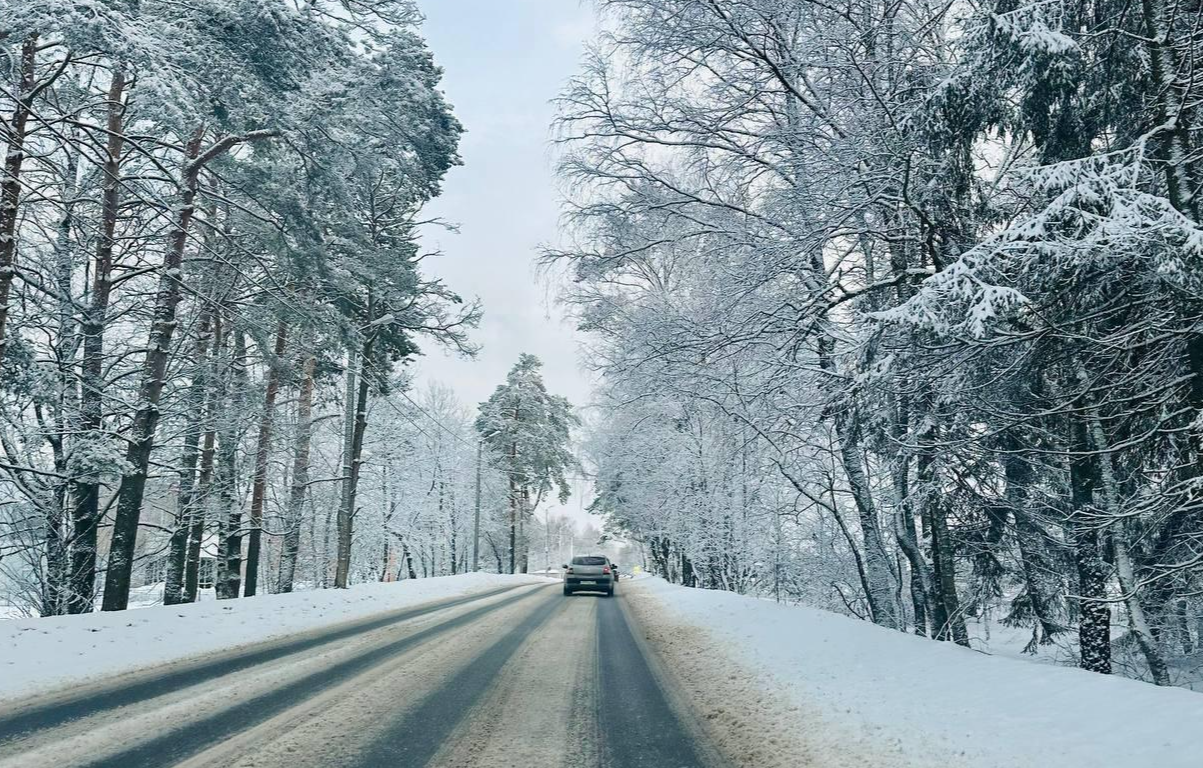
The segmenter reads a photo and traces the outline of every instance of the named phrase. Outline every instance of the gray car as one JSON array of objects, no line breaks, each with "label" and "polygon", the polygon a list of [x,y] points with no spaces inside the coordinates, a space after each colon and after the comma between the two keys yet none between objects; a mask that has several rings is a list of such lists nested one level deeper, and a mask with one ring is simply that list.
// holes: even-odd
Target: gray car
[{"label": "gray car", "polygon": [[609,596],[613,595],[618,576],[617,570],[607,557],[598,555],[572,557],[571,563],[563,565],[563,595],[570,595],[577,591],[600,591]]}]

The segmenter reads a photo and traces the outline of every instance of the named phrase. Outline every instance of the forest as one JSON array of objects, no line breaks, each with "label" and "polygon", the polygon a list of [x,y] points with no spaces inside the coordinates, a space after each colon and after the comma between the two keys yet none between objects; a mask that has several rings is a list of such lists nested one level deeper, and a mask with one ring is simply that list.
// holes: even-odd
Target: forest
[{"label": "forest", "polygon": [[597,405],[606,415],[584,444],[598,478],[593,509],[642,543],[655,568],[677,582],[821,606],[894,629],[967,645],[990,625],[1026,631],[1028,653],[1057,645],[1084,669],[1171,684],[1190,671],[1203,638],[1203,233],[1200,227],[1203,18],[1198,0],[972,0],[938,4],[920,0],[602,0],[603,27],[559,103],[560,174],[568,195],[568,244],[546,249],[544,261],[570,278],[565,298],[579,317],[602,382]]},{"label": "forest", "polygon": [[[0,193],[0,603],[40,616],[193,601],[206,589],[225,599],[268,592],[450,574],[480,567],[526,571],[530,540],[573,546],[564,520],[533,519],[532,510],[555,486],[565,494],[571,407],[544,391],[536,357],[522,358],[515,380],[497,390],[505,412],[468,409],[444,386],[416,387],[406,366],[423,349],[470,355],[481,308],[423,273],[420,228],[440,225],[421,214],[458,158],[461,127],[440,89],[441,73],[419,32],[420,13],[409,0],[359,2],[264,0],[101,2],[6,0],[0,3],[4,167]],[[521,443],[518,421],[547,427],[538,444]]]},{"label": "forest", "polygon": [[[411,0],[0,0],[0,569],[0,602],[42,616],[241,596],[488,570],[510,574],[557,565],[562,552],[616,538],[636,544],[642,566],[677,583],[821,607],[899,631],[969,646],[992,626],[1019,630],[1033,655],[1056,649],[1084,669],[1175,685],[1195,673],[1203,643],[1203,81],[1203,9],[1198,0],[837,0],[595,0],[600,22],[576,73],[566,77],[550,136],[564,199],[562,236],[536,256],[578,328],[598,386],[586,408],[547,391],[538,357],[523,354],[486,403],[463,405],[450,387],[416,382],[409,365],[422,353],[474,355],[482,306],[429,275],[422,231],[445,224],[423,213],[459,160],[462,133]],[[588,508],[606,523],[602,534],[545,512],[582,475],[594,485]]]}]

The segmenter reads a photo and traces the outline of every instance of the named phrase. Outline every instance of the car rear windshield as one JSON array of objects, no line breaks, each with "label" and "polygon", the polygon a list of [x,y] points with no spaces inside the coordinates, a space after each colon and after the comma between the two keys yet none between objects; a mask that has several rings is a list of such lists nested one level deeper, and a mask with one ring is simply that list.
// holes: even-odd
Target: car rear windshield
[{"label": "car rear windshield", "polygon": [[575,557],[571,560],[573,565],[581,565],[594,566],[605,565],[606,561],[604,557],[592,556],[584,556],[580,557]]}]

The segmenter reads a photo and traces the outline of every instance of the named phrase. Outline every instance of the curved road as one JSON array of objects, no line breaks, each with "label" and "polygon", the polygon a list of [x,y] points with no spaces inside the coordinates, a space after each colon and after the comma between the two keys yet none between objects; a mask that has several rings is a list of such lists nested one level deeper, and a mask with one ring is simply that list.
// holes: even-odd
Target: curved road
[{"label": "curved road", "polygon": [[613,599],[589,594],[561,597],[558,586],[524,586],[413,608],[255,646],[230,654],[180,663],[0,709],[0,768],[107,766],[123,768],[189,766],[415,768],[419,766],[670,768],[719,768],[721,761],[702,739],[687,709],[661,684],[655,661],[633,633],[621,592]]}]

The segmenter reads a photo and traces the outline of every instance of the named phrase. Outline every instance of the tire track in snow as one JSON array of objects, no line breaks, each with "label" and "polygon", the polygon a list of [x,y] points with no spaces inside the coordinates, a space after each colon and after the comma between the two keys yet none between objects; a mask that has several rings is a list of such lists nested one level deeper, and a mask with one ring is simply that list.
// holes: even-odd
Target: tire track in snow
[{"label": "tire track in snow", "polygon": [[208,657],[190,662],[174,663],[142,673],[133,673],[87,685],[74,687],[68,691],[39,697],[28,703],[21,703],[0,711],[0,748],[35,731],[43,731],[99,713],[142,702],[293,655],[312,651],[320,647],[430,614],[492,597],[520,588],[516,586],[493,590],[447,601],[406,608],[281,640],[269,641],[214,658]]},{"label": "tire track in snow", "polygon": [[601,765],[628,768],[717,768],[724,764],[716,753],[706,749],[699,731],[689,719],[684,702],[675,702],[647,647],[636,639],[623,606],[625,595],[602,601],[597,612],[597,634],[602,648],[599,654],[599,712]]},{"label": "tire track in snow", "polygon": [[392,724],[362,752],[354,762],[355,768],[417,768],[428,765],[467,716],[475,703],[481,700],[507,663],[529,636],[566,605],[558,598],[546,599],[541,606],[474,659],[418,705],[416,709]]},{"label": "tire track in snow", "polygon": [[[290,678],[261,693],[254,692],[246,699],[229,701],[223,706],[198,718],[188,716],[186,699],[179,707],[181,722],[176,728],[168,724],[165,730],[141,735],[132,746],[90,758],[84,757],[74,763],[103,768],[152,768],[177,763],[286,710],[349,678],[364,674],[407,650],[427,642],[496,610],[525,601],[541,590],[536,588],[517,596],[474,608],[395,640],[374,645],[349,657]],[[164,719],[152,710],[146,714],[149,721],[159,724]],[[229,686],[231,696],[237,696],[240,680],[234,679]],[[427,613],[450,606],[442,604],[422,612]],[[17,753],[14,765],[27,764]],[[94,735],[102,741],[106,735],[103,731]],[[389,626],[375,628],[386,632]]]},{"label": "tire track in snow", "polygon": [[602,695],[597,682],[597,658],[596,613],[599,598],[562,599],[565,607],[543,626],[532,633],[439,751],[430,761],[431,768],[469,768],[477,766],[522,766],[592,768],[599,766],[596,700]]}]

